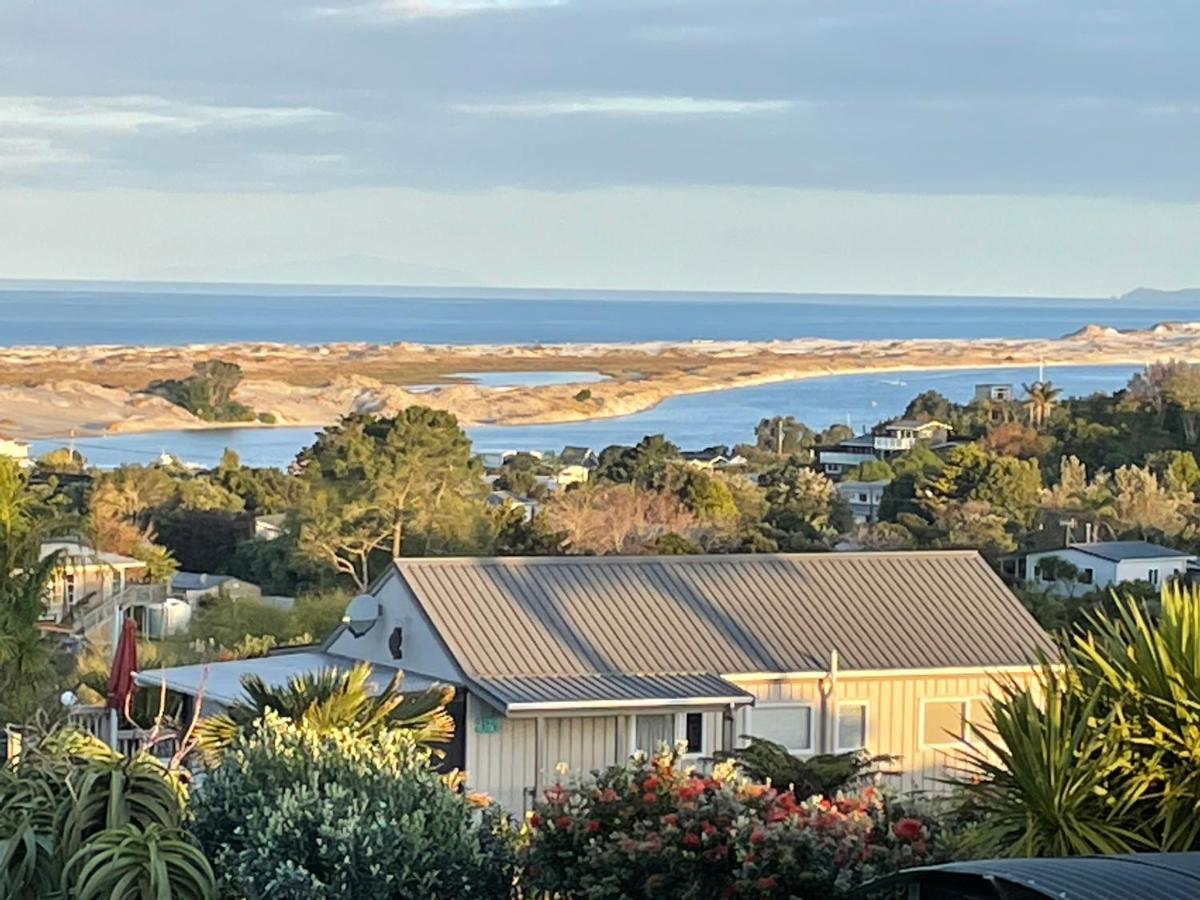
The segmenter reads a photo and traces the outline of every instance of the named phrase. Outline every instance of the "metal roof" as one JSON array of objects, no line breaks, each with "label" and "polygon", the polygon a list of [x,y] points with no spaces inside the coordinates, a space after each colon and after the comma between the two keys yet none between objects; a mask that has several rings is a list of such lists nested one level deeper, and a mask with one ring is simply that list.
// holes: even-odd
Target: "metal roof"
[{"label": "metal roof", "polygon": [[1054,653],[1049,638],[975,551],[628,557],[529,557],[395,560],[398,572],[464,672],[473,679],[513,676],[549,676],[622,673],[706,672],[724,674],[826,672],[834,649],[844,670],[988,668],[1027,665],[1038,651]]},{"label": "metal roof", "polygon": [[[965,887],[975,883],[980,892],[963,895],[984,897],[1045,896],[1068,900],[1127,900],[1132,897],[1151,897],[1168,900],[1200,897],[1200,853],[1148,853],[1049,859],[1000,859],[960,862],[905,871],[887,881],[904,881],[932,887],[951,883]],[[1019,887],[1020,893],[1011,893],[1011,887]]]},{"label": "metal roof", "polygon": [[[134,678],[141,687],[157,689],[164,681],[168,689],[195,696],[202,695],[213,702],[228,705],[245,698],[242,680],[245,675],[257,675],[270,686],[285,686],[293,677],[330,669],[348,671],[361,661],[320,651],[303,651],[229,661],[139,671]],[[369,684],[379,691],[390,682],[398,669],[374,664]],[[422,691],[438,682],[426,676],[405,671],[403,686],[406,691]]]},{"label": "metal roof", "polygon": [[1111,541],[1107,542],[1073,543],[1069,545],[1069,549],[1074,549],[1097,557],[1116,562],[1138,559],[1191,558],[1194,554],[1145,541]]},{"label": "metal roof", "polygon": [[749,705],[753,700],[753,695],[715,675],[704,673],[666,673],[644,674],[604,673],[599,674],[556,676],[507,676],[476,679],[475,684],[511,712],[525,707],[538,709],[583,707],[608,704],[657,706],[670,705]]}]

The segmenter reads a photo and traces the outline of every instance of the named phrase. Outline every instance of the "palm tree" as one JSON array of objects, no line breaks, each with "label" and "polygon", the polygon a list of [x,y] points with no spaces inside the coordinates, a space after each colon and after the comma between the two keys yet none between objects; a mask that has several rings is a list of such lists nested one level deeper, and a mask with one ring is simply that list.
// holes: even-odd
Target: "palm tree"
[{"label": "palm tree", "polygon": [[1040,428],[1045,422],[1062,392],[1060,388],[1055,388],[1050,381],[1036,381],[1031,384],[1022,384],[1027,397],[1024,404],[1027,410],[1031,425],[1036,428]]},{"label": "palm tree", "polygon": [[348,728],[356,737],[367,738],[388,728],[409,730],[417,742],[424,745],[447,743],[453,736],[454,722],[445,709],[456,693],[452,687],[436,685],[418,693],[405,693],[402,689],[403,673],[398,673],[378,692],[373,691],[369,682],[373,668],[367,663],[360,663],[348,671],[329,669],[293,677],[285,687],[273,687],[255,675],[246,676],[241,680],[248,700],[231,705],[225,713],[202,720],[198,730],[199,746],[206,757],[215,762],[243,731],[263,716],[267,710],[320,731]]}]

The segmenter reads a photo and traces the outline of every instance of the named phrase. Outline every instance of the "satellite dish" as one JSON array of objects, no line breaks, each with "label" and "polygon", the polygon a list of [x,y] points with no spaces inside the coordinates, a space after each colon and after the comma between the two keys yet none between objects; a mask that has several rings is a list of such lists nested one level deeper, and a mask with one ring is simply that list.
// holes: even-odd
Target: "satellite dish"
[{"label": "satellite dish", "polygon": [[348,605],[342,621],[354,637],[363,637],[374,625],[382,615],[382,606],[374,596],[363,594],[353,598]]}]

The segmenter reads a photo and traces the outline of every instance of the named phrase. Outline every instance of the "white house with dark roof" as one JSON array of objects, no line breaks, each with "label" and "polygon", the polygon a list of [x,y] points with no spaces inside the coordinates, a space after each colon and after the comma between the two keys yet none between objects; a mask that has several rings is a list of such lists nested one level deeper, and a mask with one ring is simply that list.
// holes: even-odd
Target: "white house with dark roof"
[{"label": "white house with dark roof", "polygon": [[[1072,543],[1063,548],[1028,554],[1025,561],[1026,580],[1053,593],[1073,593],[1082,588],[1086,590],[1108,587],[1128,582],[1140,581],[1159,586],[1183,576],[1196,558],[1194,554],[1145,541],[1110,541],[1098,542]],[[1053,557],[1074,565],[1080,574],[1079,579],[1073,583],[1049,577],[1053,573],[1041,563]]]},{"label": "white house with dark roof", "polygon": [[[345,623],[316,654],[269,657],[260,668],[277,681],[314,668],[345,667],[364,659],[389,672],[403,669],[415,690],[436,681],[457,686],[457,735],[449,760],[467,770],[469,788],[487,792],[509,809],[520,810],[555,777],[560,762],[578,772],[614,764],[636,750],[653,750],[660,742],[682,742],[697,759],[736,745],[747,733],[771,738],[800,755],[857,750],[900,757],[900,789],[938,789],[950,755],[969,739],[997,675],[1028,679],[1037,652],[1053,653],[1051,641],[975,552],[939,552],[633,557],[399,559],[368,595],[352,602]],[[236,675],[260,669],[252,660],[138,673],[138,683],[198,695],[203,677],[225,703],[236,699]]]}]

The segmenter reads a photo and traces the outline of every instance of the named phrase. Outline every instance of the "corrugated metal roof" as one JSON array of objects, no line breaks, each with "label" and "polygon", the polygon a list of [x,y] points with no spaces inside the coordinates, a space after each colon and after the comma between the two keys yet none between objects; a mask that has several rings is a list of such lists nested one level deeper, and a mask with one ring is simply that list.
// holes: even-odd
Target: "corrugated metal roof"
[{"label": "corrugated metal roof", "polygon": [[668,704],[683,702],[719,704],[748,704],[754,699],[751,694],[715,675],[704,673],[664,673],[648,674],[598,673],[589,675],[492,677],[476,679],[476,684],[507,708],[524,705],[546,706],[618,702],[626,705],[631,702]]},{"label": "corrugated metal roof", "polygon": [[[196,696],[201,693],[214,702],[227,705],[245,699],[242,678],[247,675],[257,675],[271,686],[284,686],[295,676],[331,669],[348,671],[361,661],[319,651],[303,651],[236,660],[147,670],[136,673],[135,679],[140,686],[157,689],[164,681],[168,689]],[[423,691],[436,682],[425,675],[405,671],[402,689],[413,692]],[[369,684],[376,690],[380,690],[390,682],[398,670],[386,666],[374,665]]]},{"label": "corrugated metal roof", "polygon": [[711,672],[725,674],[825,671],[836,648],[843,670],[1001,667],[1028,663],[1036,651],[1053,652],[1051,641],[977,553],[965,551],[920,552],[649,557],[401,559],[395,565],[464,671],[471,677],[571,675],[593,673]]},{"label": "corrugated metal roof", "polygon": [[[896,880],[932,885],[949,878],[974,876],[991,883],[999,882],[1019,886],[1027,891],[1062,900],[1127,900],[1132,897],[1152,897],[1161,900],[1178,900],[1200,897],[1200,853],[1154,853],[1048,859],[1007,859],[970,861],[911,870],[901,873]],[[1004,891],[997,891],[997,896],[1005,896]]]},{"label": "corrugated metal roof", "polygon": [[1194,556],[1186,551],[1174,549],[1145,541],[1111,541],[1107,542],[1073,543],[1070,548],[1111,561],[1120,561],[1138,559],[1173,558],[1189,557]]}]

